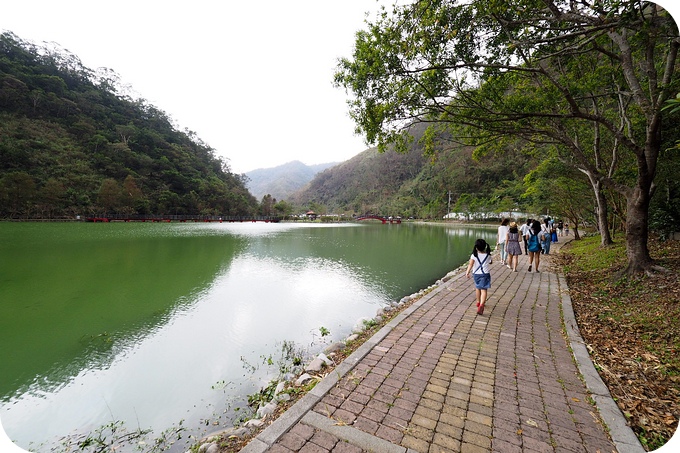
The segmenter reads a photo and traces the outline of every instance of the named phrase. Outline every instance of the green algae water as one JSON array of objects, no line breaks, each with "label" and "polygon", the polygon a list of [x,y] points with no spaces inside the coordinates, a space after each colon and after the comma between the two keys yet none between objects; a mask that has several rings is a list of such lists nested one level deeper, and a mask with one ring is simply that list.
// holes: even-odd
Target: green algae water
[{"label": "green algae water", "polygon": [[[210,223],[0,223],[0,421],[8,436],[23,448],[48,451],[68,436],[89,432],[114,420],[159,433],[181,422],[191,434],[200,435],[231,423],[235,406],[269,379],[268,369],[254,365],[276,350],[282,340],[293,341],[312,352],[328,342],[346,337],[359,318],[373,316],[378,308],[428,285],[467,260],[476,237],[495,242],[495,230],[439,225]],[[322,326],[332,332],[329,338],[320,339],[318,332]]]}]

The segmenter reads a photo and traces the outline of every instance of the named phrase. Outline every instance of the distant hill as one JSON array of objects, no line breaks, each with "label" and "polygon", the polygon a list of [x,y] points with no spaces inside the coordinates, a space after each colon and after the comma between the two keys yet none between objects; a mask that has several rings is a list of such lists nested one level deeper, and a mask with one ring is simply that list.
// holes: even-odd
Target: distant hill
[{"label": "distant hill", "polygon": [[299,161],[294,161],[272,168],[263,168],[254,170],[245,174],[249,179],[246,184],[250,192],[259,200],[267,194],[278,200],[287,200],[291,194],[303,187],[313,179],[316,174],[331,167],[337,165],[337,163],[329,163],[313,165],[307,165]]},{"label": "distant hill", "polygon": [[389,214],[383,202],[392,198],[403,186],[416,179],[428,162],[427,158],[423,156],[422,149],[403,154],[390,151],[379,153],[376,148],[371,148],[344,162],[317,174],[310,183],[291,197],[292,202],[300,207],[319,209],[319,205],[333,212],[365,213],[369,212]]}]

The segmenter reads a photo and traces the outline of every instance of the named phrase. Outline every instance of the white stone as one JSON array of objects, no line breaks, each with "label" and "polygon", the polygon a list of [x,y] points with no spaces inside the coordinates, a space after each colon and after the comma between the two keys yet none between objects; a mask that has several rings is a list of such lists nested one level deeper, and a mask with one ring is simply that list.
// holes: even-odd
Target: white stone
[{"label": "white stone", "polygon": [[324,352],[327,354],[331,354],[337,351],[344,349],[345,345],[343,342],[335,342],[325,348]]},{"label": "white stone", "polygon": [[323,361],[326,366],[330,366],[333,365],[334,362],[327,357],[324,353],[320,353],[317,357],[319,359]]},{"label": "white stone", "polygon": [[278,402],[281,401],[289,401],[291,398],[290,394],[286,393],[282,393],[280,394],[275,396],[274,399],[274,400]]},{"label": "white stone", "polygon": [[282,381],[283,382],[279,382],[276,387],[274,393],[275,396],[285,390],[285,385],[286,383]]},{"label": "white stone", "polygon": [[264,425],[264,423],[262,420],[256,419],[251,419],[246,422],[245,422],[244,426],[250,428],[258,428]]},{"label": "white stone", "polygon": [[257,416],[258,418],[262,418],[266,416],[274,413],[277,407],[277,404],[273,402],[268,402],[265,406],[261,407],[257,410]]},{"label": "white stone", "polygon": [[312,376],[307,373],[303,373],[295,382],[295,386],[301,386],[307,383],[313,379]]},{"label": "white stone", "polygon": [[313,360],[305,367],[305,371],[308,372],[319,372],[325,365],[324,361],[317,357]]}]

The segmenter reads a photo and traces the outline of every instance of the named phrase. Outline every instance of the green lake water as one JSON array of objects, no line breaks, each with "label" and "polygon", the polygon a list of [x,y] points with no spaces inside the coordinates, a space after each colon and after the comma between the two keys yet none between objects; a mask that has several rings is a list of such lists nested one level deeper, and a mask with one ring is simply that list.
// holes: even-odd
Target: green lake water
[{"label": "green lake water", "polygon": [[[0,421],[8,436],[25,449],[49,450],[63,436],[87,432],[114,420],[160,432],[180,422],[196,435],[231,424],[234,408],[272,376],[261,358],[275,352],[283,340],[293,341],[313,354],[329,342],[346,337],[360,318],[373,317],[378,308],[429,285],[466,261],[478,236],[495,243],[495,229],[405,223],[400,225],[365,224],[245,223],[0,223]],[[332,335],[320,339],[319,327],[327,328]]]}]

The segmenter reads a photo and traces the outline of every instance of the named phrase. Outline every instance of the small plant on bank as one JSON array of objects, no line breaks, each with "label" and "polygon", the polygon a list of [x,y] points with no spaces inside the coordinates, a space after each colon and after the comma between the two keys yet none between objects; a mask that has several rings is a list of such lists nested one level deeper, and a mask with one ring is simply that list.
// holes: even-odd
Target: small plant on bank
[{"label": "small plant on bank", "polygon": [[362,321],[363,326],[364,325],[365,330],[369,330],[378,325],[378,322],[374,319],[366,319]]},{"label": "small plant on bank", "polygon": [[261,405],[265,404],[269,402],[274,398],[274,394],[279,381],[277,380],[272,380],[266,387],[262,388],[259,392],[248,395],[248,405],[255,409],[257,409]]},{"label": "small plant on bank", "polygon": [[110,451],[115,451],[123,447],[135,445],[136,450],[145,453],[154,453],[168,450],[177,442],[183,438],[182,433],[186,430],[183,426],[183,420],[177,425],[163,431],[158,437],[150,439],[149,434],[153,431],[149,429],[145,430],[139,428],[129,431],[124,422],[119,420],[101,426],[87,434],[72,434],[63,439],[60,446],[51,449],[52,452],[63,453],[74,451],[79,451],[93,453],[102,453]]}]

